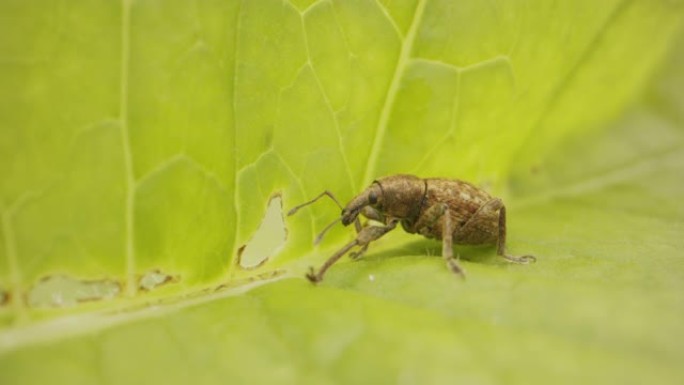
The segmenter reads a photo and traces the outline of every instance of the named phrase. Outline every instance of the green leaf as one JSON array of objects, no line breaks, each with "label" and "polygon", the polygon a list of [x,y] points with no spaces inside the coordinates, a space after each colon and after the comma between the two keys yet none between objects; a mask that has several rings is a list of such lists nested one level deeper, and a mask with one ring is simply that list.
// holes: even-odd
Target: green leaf
[{"label": "green leaf", "polygon": [[[59,3],[15,1],[0,4],[0,216],[0,383],[400,383],[676,383],[682,376],[684,234],[684,92],[683,5],[677,1],[534,2],[418,1],[232,1],[170,2],[147,0],[102,3],[84,0]],[[506,199],[510,251],[537,255],[538,263],[521,267],[498,260],[492,248],[457,247],[468,278],[460,281],[443,266],[438,243],[395,231],[376,243],[362,260],[335,264],[321,285],[312,286],[302,278],[305,268],[322,261],[353,236],[341,226],[329,233],[321,247],[311,247],[314,236],[340,212],[331,202],[321,202],[281,221],[283,211],[328,189],[345,202],[376,177],[395,173],[444,176],[474,181]]]}]

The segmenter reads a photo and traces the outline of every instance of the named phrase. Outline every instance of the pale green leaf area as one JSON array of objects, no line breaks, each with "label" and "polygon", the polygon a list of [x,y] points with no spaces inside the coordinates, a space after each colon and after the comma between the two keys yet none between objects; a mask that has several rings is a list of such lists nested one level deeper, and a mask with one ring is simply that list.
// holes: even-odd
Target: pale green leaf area
[{"label": "pale green leaf area", "polygon": [[[189,1],[135,0],[118,2],[6,0],[0,8],[0,384],[186,383],[322,384],[679,383],[684,376],[684,126],[684,4],[680,1],[453,1],[449,0]],[[508,249],[513,255],[534,254],[537,263],[517,266],[497,258],[493,247],[455,247],[467,276],[459,279],[444,266],[439,243],[397,230],[378,241],[360,261],[341,260],[317,287],[302,278],[309,265],[318,265],[353,237],[353,229],[336,226],[319,246],[311,246],[316,236],[341,210],[327,198],[289,217],[286,211],[328,189],[344,203],[377,177],[395,173],[461,178],[478,184],[506,201],[508,209]]]}]

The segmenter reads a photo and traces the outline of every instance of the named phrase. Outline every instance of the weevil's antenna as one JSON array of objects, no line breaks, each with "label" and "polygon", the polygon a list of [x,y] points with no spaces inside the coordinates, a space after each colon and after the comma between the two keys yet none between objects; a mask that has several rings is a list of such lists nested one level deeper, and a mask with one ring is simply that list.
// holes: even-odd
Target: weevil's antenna
[{"label": "weevil's antenna", "polygon": [[331,198],[337,205],[342,211],[343,207],[331,192],[326,190],[313,199],[307,202],[306,202],[294,207],[288,211],[287,215],[290,216],[294,214],[300,209],[311,204],[316,202],[319,199],[324,196],[327,196]]},{"label": "weevil's antenna", "polygon": [[[342,211],[344,208],[330,191],[326,190],[311,200],[294,207],[288,211],[287,215],[290,216],[296,213],[300,209],[314,203],[318,200],[324,196],[327,196],[333,200]],[[318,236],[314,239],[314,246],[321,242],[322,239],[326,232],[332,228],[337,222],[341,221],[342,217],[340,217],[325,227]],[[362,227],[358,217],[354,221],[356,232],[358,233],[361,231]]]},{"label": "weevil's antenna", "polygon": [[331,229],[334,225],[341,221],[342,217],[339,217],[336,219],[324,228],[317,236],[314,241],[314,245],[318,245],[321,241],[326,232]]}]

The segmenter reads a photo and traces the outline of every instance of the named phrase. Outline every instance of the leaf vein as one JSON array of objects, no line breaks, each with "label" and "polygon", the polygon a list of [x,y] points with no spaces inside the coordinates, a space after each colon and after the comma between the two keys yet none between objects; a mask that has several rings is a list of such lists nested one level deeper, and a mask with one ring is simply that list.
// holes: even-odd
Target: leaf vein
[{"label": "leaf vein", "polygon": [[519,154],[523,152],[528,143],[543,124],[544,120],[556,106],[564,92],[568,89],[568,86],[575,77],[582,66],[592,55],[598,47],[598,43],[608,30],[611,25],[617,20],[619,16],[626,8],[630,0],[623,0],[616,6],[598,30],[594,37],[589,42],[575,63],[554,89],[548,97],[548,101],[541,110],[536,121],[527,132],[524,139],[520,144],[518,151]]},{"label": "leaf vein", "polygon": [[123,149],[126,193],[125,196],[125,211],[124,215],[125,229],[125,240],[126,278],[126,293],[130,296],[134,296],[137,290],[135,283],[135,264],[134,231],[135,181],[131,145],[129,134],[128,99],[129,87],[128,88],[130,57],[130,22],[131,0],[122,0],[121,51],[120,88],[120,101],[119,101],[121,128],[121,138]]},{"label": "leaf vein", "polygon": [[[233,76],[232,83],[232,99],[231,103],[232,111],[233,134],[232,141],[234,147],[237,146],[237,133],[238,127],[237,110],[237,98],[239,63],[239,40],[241,25],[243,8],[243,0],[239,1],[236,19],[233,45],[234,49]],[[232,241],[231,245],[232,249],[231,256],[237,255],[237,245],[239,222],[240,221],[238,207],[239,207],[238,180],[238,156],[235,150],[231,149],[233,153],[232,172],[233,170],[233,186],[234,192],[233,196],[234,228]],[[226,268],[226,274],[230,275],[237,264],[232,259]]]},{"label": "leaf vein", "polygon": [[378,160],[382,144],[388,125],[391,112],[401,81],[402,76],[409,61],[419,24],[421,23],[423,14],[427,0],[420,0],[417,6],[407,35],[402,43],[397,64],[391,80],[388,89],[375,132],[369,157],[363,179],[364,185],[370,183],[375,174]]},{"label": "leaf vein", "polygon": [[356,191],[356,187],[349,161],[344,150],[343,141],[338,119],[328,95],[321,82],[312,60],[308,35],[304,20],[304,16],[300,17],[304,40],[307,59],[307,63],[310,68],[318,88],[322,96],[327,109],[333,121],[333,124],[337,138],[338,145],[338,149],[342,158],[352,191]]}]

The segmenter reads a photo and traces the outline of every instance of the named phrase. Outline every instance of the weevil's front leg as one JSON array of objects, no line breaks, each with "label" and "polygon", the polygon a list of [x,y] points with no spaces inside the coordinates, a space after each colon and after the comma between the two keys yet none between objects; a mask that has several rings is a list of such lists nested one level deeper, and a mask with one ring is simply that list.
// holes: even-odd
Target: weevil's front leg
[{"label": "weevil's front leg", "polygon": [[334,254],[325,262],[316,273],[312,267],[306,276],[311,282],[316,283],[321,281],[326,271],[345,254],[355,246],[361,246],[363,250],[367,249],[369,243],[378,239],[396,227],[397,221],[393,220],[385,226],[367,226],[361,229],[356,238]]},{"label": "weevil's front leg", "polygon": [[499,218],[498,229],[499,231],[497,245],[497,254],[501,256],[505,259],[509,261],[517,263],[526,264],[537,261],[535,257],[531,255],[524,255],[519,257],[513,256],[506,254],[505,246],[506,240],[506,209],[502,202],[499,211]]},{"label": "weevil's front leg", "polygon": [[371,220],[384,223],[384,224],[388,224],[389,221],[388,218],[379,211],[371,206],[367,206],[362,209],[361,214],[365,217]]},{"label": "weevil's front leg", "polygon": [[[387,224],[392,221],[385,216],[376,209],[370,206],[366,206],[362,211],[362,215],[368,219]],[[360,258],[367,250],[369,244],[366,244],[357,251],[350,253],[349,256],[351,259],[356,260]]]},{"label": "weevil's front leg", "polygon": [[441,231],[442,237],[442,255],[449,269],[453,272],[465,278],[465,271],[459,265],[453,255],[453,226],[451,216],[448,209],[448,205],[444,203],[438,203],[428,208],[421,216],[416,224],[416,228],[417,232],[425,236],[431,237],[434,232],[433,228],[438,222],[440,218],[443,218]]}]

